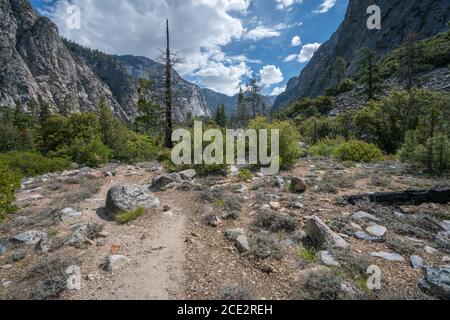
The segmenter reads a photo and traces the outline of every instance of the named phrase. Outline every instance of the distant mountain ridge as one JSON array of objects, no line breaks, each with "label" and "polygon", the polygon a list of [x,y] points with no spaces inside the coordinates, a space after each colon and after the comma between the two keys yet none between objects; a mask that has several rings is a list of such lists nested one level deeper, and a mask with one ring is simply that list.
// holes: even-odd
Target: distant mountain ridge
[{"label": "distant mountain ridge", "polygon": [[[54,112],[66,111],[75,112],[95,111],[100,100],[104,99],[118,117],[124,120],[131,120],[139,114],[137,106],[138,96],[138,77],[154,81],[156,92],[163,92],[164,65],[143,57],[107,55],[96,50],[91,50],[69,41],[61,39],[56,25],[47,18],[39,16],[27,0],[0,0],[0,106],[14,107],[19,102],[26,109],[32,109],[46,101]],[[210,116],[211,112],[199,87],[183,79],[176,71],[172,69],[174,100],[173,118],[178,121],[184,121],[189,113],[195,116]]]},{"label": "distant mountain ridge", "polygon": [[[232,115],[235,111],[238,99],[238,94],[231,96],[226,95],[215,91],[210,89],[202,89],[203,95],[205,96],[206,102],[209,108],[213,111],[217,110],[220,105],[224,105],[227,115]],[[265,104],[267,110],[270,110],[275,102],[276,96],[265,96],[261,95],[262,100]],[[249,94],[245,91],[244,96],[248,97]]]},{"label": "distant mountain ridge", "polygon": [[[363,47],[368,47],[374,50],[379,57],[402,44],[410,33],[414,33],[417,40],[428,38],[444,30],[450,20],[450,0],[380,0],[376,1],[370,0],[350,0],[344,21],[330,39],[321,46],[307,65],[302,71],[299,77],[295,78],[287,90],[276,99],[274,106],[275,110],[295,99],[306,96],[313,97],[324,94],[325,90],[333,84],[332,67],[337,57],[343,57],[348,64],[347,75],[352,76],[356,70],[356,52]],[[367,9],[371,4],[376,4],[381,7],[382,30],[370,30],[365,26],[368,18]]]}]

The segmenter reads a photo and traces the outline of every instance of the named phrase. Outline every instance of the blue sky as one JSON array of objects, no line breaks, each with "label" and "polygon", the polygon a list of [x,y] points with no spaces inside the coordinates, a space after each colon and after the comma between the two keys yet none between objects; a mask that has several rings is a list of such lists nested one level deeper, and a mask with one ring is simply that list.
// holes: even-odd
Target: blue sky
[{"label": "blue sky", "polygon": [[[158,54],[158,49],[164,47],[164,21],[166,17],[171,21],[172,45],[182,58],[182,62],[176,68],[185,78],[201,86],[231,95],[235,93],[250,75],[259,78],[265,87],[265,94],[280,93],[290,78],[297,76],[310,59],[314,51],[331,36],[343,19],[349,0],[31,0],[32,4],[40,13],[50,17],[59,27],[61,34],[84,45],[114,54],[127,54],[142,55],[154,59]],[[80,28],[69,27],[67,22],[73,15],[73,11],[67,10],[72,4],[80,9]]]}]

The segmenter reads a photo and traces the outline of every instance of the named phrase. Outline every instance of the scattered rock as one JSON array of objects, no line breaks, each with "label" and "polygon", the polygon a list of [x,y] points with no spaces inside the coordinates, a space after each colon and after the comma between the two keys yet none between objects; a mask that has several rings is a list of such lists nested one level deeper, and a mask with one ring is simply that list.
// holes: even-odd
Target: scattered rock
[{"label": "scattered rock", "polygon": [[92,224],[86,223],[88,224],[83,224],[73,227],[73,233],[70,237],[66,239],[65,244],[73,246],[77,248],[83,249],[88,245],[92,245],[94,244],[92,240],[97,239],[104,226],[97,224]]},{"label": "scattered rock", "polygon": [[16,235],[11,240],[23,243],[27,245],[36,245],[41,239],[46,238],[47,238],[47,234],[39,231],[31,230],[32,231],[27,231],[20,234]]},{"label": "scattered rock", "polygon": [[377,243],[384,243],[385,241],[385,239],[380,237],[372,236],[363,231],[357,231],[355,234],[356,237],[361,240],[369,241]]},{"label": "scattered rock", "polygon": [[38,242],[38,243],[35,248],[35,250],[41,253],[48,253],[50,250],[52,243],[51,239],[47,237],[43,238]]},{"label": "scattered rock", "polygon": [[261,269],[264,273],[270,274],[274,272],[274,271],[273,267],[267,264],[264,264]]},{"label": "scattered rock", "polygon": [[446,256],[443,256],[442,261],[442,262],[446,263],[450,262],[450,257]]},{"label": "scattered rock", "polygon": [[165,174],[154,177],[151,182],[149,189],[153,191],[161,191],[161,189],[166,188],[170,185],[174,185],[182,183],[183,181],[179,173],[174,173],[170,174]]},{"label": "scattered rock", "polygon": [[248,252],[250,249],[248,242],[247,236],[243,235],[239,235],[236,239],[236,246],[239,252],[242,253]]},{"label": "scattered rock", "polygon": [[404,262],[405,260],[402,256],[396,253],[392,253],[384,252],[380,251],[382,252],[373,252],[370,254],[374,257],[377,257],[385,259],[385,260],[394,261]]},{"label": "scattered rock", "polygon": [[240,194],[244,193],[250,189],[243,184],[239,184],[241,185],[238,185],[233,188],[233,192],[236,193],[240,193]]},{"label": "scattered rock", "polygon": [[66,208],[60,211],[61,220],[64,222],[70,222],[77,219],[81,217],[82,213],[77,211],[72,208]]},{"label": "scattered rock", "polygon": [[307,187],[305,180],[302,180],[304,179],[297,177],[295,177],[291,179],[290,188],[291,191],[295,193],[302,193],[306,191]]},{"label": "scattered rock", "polygon": [[286,188],[286,183],[283,177],[281,176],[276,176],[275,179],[276,179],[276,183],[277,187],[279,187],[281,191],[284,191]]},{"label": "scattered rock", "polygon": [[6,264],[2,266],[3,271],[4,270],[8,270],[12,268],[14,266],[10,264]]},{"label": "scattered rock", "polygon": [[229,240],[233,240],[235,241],[239,236],[244,235],[245,235],[245,231],[241,228],[238,228],[234,229],[229,229],[225,230],[225,235]]},{"label": "scattered rock", "polygon": [[320,261],[324,264],[328,266],[340,266],[339,262],[337,261],[329,251],[320,251],[318,254]]},{"label": "scattered rock", "polygon": [[230,172],[230,176],[237,176],[239,172],[239,170],[236,166],[232,165],[230,167],[229,174]]},{"label": "scattered rock", "polygon": [[150,209],[156,207],[158,207],[160,203],[158,199],[154,194],[146,190],[145,188],[138,185],[130,184],[122,184],[112,187],[108,192],[106,202],[106,208],[108,213],[113,217],[119,213],[128,212],[139,208]]},{"label": "scattered rock", "polygon": [[186,171],[179,172],[180,177],[184,180],[189,180],[193,179],[196,175],[196,170],[192,169],[188,169],[190,170],[184,170]]},{"label": "scattered rock", "polygon": [[347,248],[348,244],[343,238],[331,230],[320,218],[316,216],[311,217],[307,218],[305,229],[309,237],[313,242],[316,247],[321,247],[324,245],[331,247]]},{"label": "scattered rock", "polygon": [[280,203],[278,202],[270,202],[269,205],[271,208],[271,209],[275,210],[279,210],[281,207]]},{"label": "scattered rock", "polygon": [[0,256],[4,255],[5,254],[7,250],[6,246],[3,246],[1,243],[0,245]]},{"label": "scattered rock", "polygon": [[444,231],[450,231],[450,220],[445,220],[441,222],[440,221],[439,225],[443,230]]},{"label": "scattered rock", "polygon": [[423,259],[420,257],[416,255],[414,255],[410,257],[411,266],[416,270],[421,269],[422,269],[424,265]]},{"label": "scattered rock", "polygon": [[368,220],[376,222],[381,222],[381,219],[378,218],[373,215],[363,211],[360,211],[353,214],[352,217],[355,220]]},{"label": "scattered rock", "polygon": [[207,224],[215,228],[219,226],[221,222],[220,218],[218,216],[214,215],[211,215],[207,217]]},{"label": "scattered rock", "polygon": [[450,300],[450,266],[444,266],[442,267],[425,267],[425,277],[419,281],[419,287],[426,293],[445,300]]},{"label": "scattered rock", "polygon": [[122,255],[109,255],[107,259],[107,263],[106,267],[107,271],[112,272],[113,272],[119,269],[128,263],[129,263],[130,260],[126,257]]},{"label": "scattered rock", "polygon": [[435,254],[439,251],[438,250],[432,247],[428,246],[427,245],[424,249],[426,253],[431,254]]},{"label": "scattered rock", "polygon": [[387,232],[387,228],[383,226],[377,225],[373,225],[375,226],[368,227],[366,230],[369,234],[379,238],[383,237],[386,233]]},{"label": "scattered rock", "polygon": [[17,250],[13,252],[11,256],[10,255],[6,261],[8,265],[9,264],[10,264],[18,262],[22,260],[26,257],[26,252],[21,250]]}]

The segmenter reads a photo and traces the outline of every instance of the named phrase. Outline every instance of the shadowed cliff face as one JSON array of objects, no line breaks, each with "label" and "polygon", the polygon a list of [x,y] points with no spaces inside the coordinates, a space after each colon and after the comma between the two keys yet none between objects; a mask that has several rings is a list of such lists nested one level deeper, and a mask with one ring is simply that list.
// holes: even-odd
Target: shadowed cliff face
[{"label": "shadowed cliff face", "polygon": [[[337,57],[343,57],[348,63],[347,74],[352,75],[356,70],[355,60],[357,51],[363,47],[368,47],[374,50],[379,57],[402,44],[409,34],[414,33],[417,40],[430,37],[444,30],[450,18],[450,0],[362,0],[350,0],[345,19],[338,29],[327,42],[322,45],[308,64],[302,71],[296,84],[278,97],[274,107],[278,108],[294,99],[305,96],[314,97],[323,94],[325,90],[333,84],[331,70]],[[381,8],[382,22],[381,30],[369,30],[366,25],[369,16],[366,12],[368,7],[373,4],[377,4]]]},{"label": "shadowed cliff face", "polygon": [[[13,107],[19,102],[28,110],[38,107],[41,102],[48,102],[54,113],[63,110],[71,112],[95,111],[100,99],[105,99],[117,116],[127,121],[138,115],[137,105],[138,97],[137,88],[138,76],[155,81],[156,92],[163,90],[164,66],[146,58],[129,56],[118,57],[88,50],[60,38],[56,25],[47,18],[41,17],[36,13],[27,0],[0,0],[0,105]],[[195,116],[209,116],[210,112],[200,88],[186,81],[173,70],[173,91],[177,96],[173,112],[175,120],[183,121],[189,113]]]}]

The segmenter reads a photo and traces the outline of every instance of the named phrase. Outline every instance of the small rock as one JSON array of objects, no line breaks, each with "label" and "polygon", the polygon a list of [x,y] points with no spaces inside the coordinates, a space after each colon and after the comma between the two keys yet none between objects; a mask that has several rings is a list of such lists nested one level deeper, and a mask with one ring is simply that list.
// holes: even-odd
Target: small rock
[{"label": "small rock", "polygon": [[450,231],[450,220],[445,220],[440,223],[439,222],[439,226],[444,230],[442,231]]},{"label": "small rock", "polygon": [[366,230],[368,233],[376,237],[382,237],[386,234],[387,230],[387,228],[383,226],[377,225],[373,225],[375,226],[368,227]]},{"label": "small rock", "polygon": [[248,242],[247,236],[243,235],[241,235],[236,238],[236,246],[239,252],[242,253],[248,252],[250,249]]},{"label": "small rock", "polygon": [[395,261],[404,262],[405,260],[402,256],[396,253],[380,252],[372,252],[371,255],[375,257],[383,258],[383,259],[391,261]]},{"label": "small rock", "polygon": [[81,217],[82,213],[75,210],[71,208],[66,208],[60,211],[61,219],[64,222],[70,222],[77,219]]},{"label": "small rock", "polygon": [[230,176],[237,176],[239,172],[239,170],[236,166],[232,165],[230,167],[229,173],[230,171]]},{"label": "small rock", "polygon": [[163,206],[163,211],[166,212],[170,211],[171,210],[170,206],[166,204],[166,205]]},{"label": "small rock", "polygon": [[431,254],[435,254],[439,251],[438,250],[429,246],[426,246],[424,249],[426,253]]},{"label": "small rock", "polygon": [[403,218],[405,215],[403,213],[396,211],[395,210],[394,215],[398,218]]},{"label": "small rock", "polygon": [[450,257],[446,256],[443,256],[442,261],[442,262],[446,263],[450,262]]},{"label": "small rock", "polygon": [[119,269],[128,263],[129,263],[130,260],[126,257],[122,255],[109,255],[107,259],[107,265],[106,267],[109,272],[113,272]]},{"label": "small rock", "polygon": [[230,240],[236,240],[239,236],[244,235],[245,235],[245,231],[241,228],[237,228],[235,229],[229,229],[225,230],[225,236]]},{"label": "small rock", "polygon": [[320,218],[316,216],[311,217],[307,218],[305,229],[309,237],[312,241],[316,247],[320,247],[325,244],[329,247],[333,247],[346,248],[348,247],[348,243],[340,236],[331,230]]},{"label": "small rock", "polygon": [[282,207],[281,206],[279,202],[270,202],[269,204],[272,209],[274,210],[278,210]]},{"label": "small rock", "polygon": [[98,239],[96,243],[97,247],[102,247],[106,245],[107,243],[108,242],[104,239]]},{"label": "small rock", "polygon": [[290,188],[292,192],[297,193],[302,193],[306,191],[307,187],[305,180],[302,180],[304,179],[297,177],[295,177],[291,179],[291,181]]},{"label": "small rock", "polygon": [[27,231],[20,234],[16,235],[11,239],[18,242],[26,243],[24,244],[28,245],[36,245],[42,239],[47,237],[47,234],[39,231],[31,230],[32,231]]},{"label": "small rock", "polygon": [[410,257],[411,266],[416,270],[424,268],[423,267],[424,263],[422,258],[416,255],[414,255]]},{"label": "small rock", "polygon": [[6,246],[4,246],[0,244],[0,256],[4,255],[5,254],[7,250]]},{"label": "small rock", "polygon": [[179,174],[183,180],[189,180],[193,179],[196,175],[196,170],[192,169],[188,169],[190,170],[184,170],[186,171],[179,172]]},{"label": "small rock", "polygon": [[210,226],[215,228],[219,226],[221,222],[220,218],[215,215],[213,215],[208,217],[208,221],[207,222],[209,226],[210,224]]},{"label": "small rock", "polygon": [[233,192],[235,193],[239,193],[241,194],[249,190],[245,185],[241,184],[233,188]]},{"label": "small rock", "polygon": [[450,266],[444,266],[442,267],[425,267],[426,273],[424,278],[419,281],[419,287],[425,292],[439,298],[446,300],[450,300]]},{"label": "small rock", "polygon": [[155,191],[159,191],[163,189],[163,188],[167,188],[170,185],[175,185],[179,184],[183,182],[183,180],[180,175],[181,174],[175,173],[171,173],[173,174],[165,174],[157,176],[153,178],[149,187],[150,190]]},{"label": "small rock", "polygon": [[6,264],[2,266],[3,271],[4,270],[8,270],[12,268],[14,266],[10,264]]},{"label": "small rock", "polygon": [[38,243],[35,248],[35,250],[41,253],[45,253],[44,254],[49,252],[52,244],[51,238],[50,240],[48,237],[44,237],[46,238],[42,238]]},{"label": "small rock", "polygon": [[264,273],[270,274],[273,273],[274,269],[273,271],[273,267],[267,264],[264,264],[261,269]]},{"label": "small rock", "polygon": [[340,265],[329,251],[320,251],[318,255],[320,260],[323,263],[328,266],[340,266]]},{"label": "small rock", "polygon": [[370,220],[376,222],[381,222],[381,219],[378,218],[373,215],[366,212],[360,211],[353,214],[352,217],[355,220]]},{"label": "small rock", "polygon": [[2,281],[1,283],[1,287],[5,287],[5,288],[10,286],[12,283],[12,281]]},{"label": "small rock", "polygon": [[276,179],[276,183],[277,187],[279,187],[281,191],[284,191],[286,187],[286,183],[283,177],[280,176],[276,176],[275,179]]},{"label": "small rock", "polygon": [[356,237],[361,240],[369,241],[377,243],[384,243],[385,241],[385,239],[384,238],[380,238],[378,237],[372,236],[363,231],[357,231],[355,234]]}]

